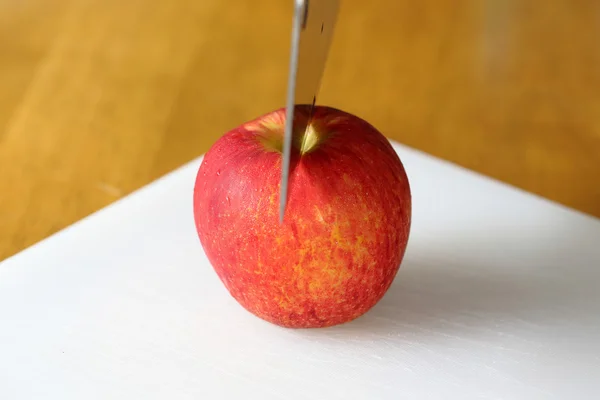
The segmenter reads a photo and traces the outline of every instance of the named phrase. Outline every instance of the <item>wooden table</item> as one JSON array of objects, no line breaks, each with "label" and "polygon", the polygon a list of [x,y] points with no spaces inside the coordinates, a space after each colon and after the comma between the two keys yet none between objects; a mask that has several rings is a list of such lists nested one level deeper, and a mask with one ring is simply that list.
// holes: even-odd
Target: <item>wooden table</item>
[{"label": "wooden table", "polygon": [[[0,0],[0,260],[13,254],[123,196],[206,151],[221,134],[244,121],[283,105],[289,55],[291,0],[222,1],[218,0],[130,0]],[[540,1],[492,0],[435,1],[373,0],[363,2],[345,0],[341,14],[319,102],[353,112],[375,124],[388,137],[591,214],[600,217],[600,26],[600,2],[565,0]]]}]

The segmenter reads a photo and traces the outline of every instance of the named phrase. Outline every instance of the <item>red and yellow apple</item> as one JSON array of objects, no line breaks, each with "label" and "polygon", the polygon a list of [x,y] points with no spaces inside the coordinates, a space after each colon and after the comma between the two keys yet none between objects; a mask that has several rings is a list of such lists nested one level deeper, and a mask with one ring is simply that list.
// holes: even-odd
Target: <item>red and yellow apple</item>
[{"label": "red and yellow apple", "polygon": [[279,201],[283,142],[286,112],[283,108],[259,117],[224,134],[206,153],[197,174],[193,197],[194,217],[199,238],[208,260],[233,298],[248,311],[269,322],[289,328],[326,327],[348,322],[366,313],[383,297],[397,274],[407,246],[411,222],[411,191],[403,164],[387,139],[370,124],[356,116],[330,107],[317,106],[307,130],[300,130],[298,125],[307,118],[307,107],[296,110],[287,204],[283,222],[279,218]]}]

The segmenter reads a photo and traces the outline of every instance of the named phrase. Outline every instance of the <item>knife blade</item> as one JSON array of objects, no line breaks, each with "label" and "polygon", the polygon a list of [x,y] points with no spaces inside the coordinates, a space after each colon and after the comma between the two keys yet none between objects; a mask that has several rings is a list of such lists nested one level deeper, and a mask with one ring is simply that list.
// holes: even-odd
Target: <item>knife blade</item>
[{"label": "knife blade", "polygon": [[302,125],[297,126],[298,131],[305,130],[310,123],[317,95],[325,67],[339,8],[339,0],[294,0],[294,14],[292,26],[292,34],[287,96],[286,103],[286,119],[284,135],[283,151],[282,174],[280,190],[280,224],[283,220],[287,199],[295,109],[299,105],[309,105],[309,114],[307,119],[302,119]]}]

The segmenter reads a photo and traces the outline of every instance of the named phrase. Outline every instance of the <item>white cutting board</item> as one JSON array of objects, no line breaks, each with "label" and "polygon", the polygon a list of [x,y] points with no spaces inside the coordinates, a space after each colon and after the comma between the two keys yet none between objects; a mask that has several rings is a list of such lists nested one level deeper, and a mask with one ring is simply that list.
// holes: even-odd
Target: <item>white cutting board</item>
[{"label": "white cutting board", "polygon": [[414,220],[407,254],[393,287],[372,311],[352,323],[322,330],[289,330],[271,325],[244,311],[229,295],[206,260],[195,231],[192,213],[192,191],[199,159],[0,264],[0,400],[33,399],[55,400],[212,399],[322,399],[594,399],[600,397],[600,221],[573,211],[394,143],[408,172],[413,188]]}]

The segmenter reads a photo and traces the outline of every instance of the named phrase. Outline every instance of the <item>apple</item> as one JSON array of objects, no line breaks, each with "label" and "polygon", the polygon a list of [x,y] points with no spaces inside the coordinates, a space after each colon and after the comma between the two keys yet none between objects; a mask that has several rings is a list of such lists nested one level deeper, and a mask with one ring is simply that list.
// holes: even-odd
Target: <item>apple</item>
[{"label": "apple", "polygon": [[358,116],[330,107],[316,106],[311,123],[304,132],[297,125],[307,120],[308,106],[301,106],[296,109],[287,204],[282,223],[279,216],[282,152],[286,115],[285,108],[275,110],[234,128],[217,140],[205,155],[197,173],[193,196],[193,212],[198,236],[207,258],[231,296],[245,309],[259,318],[286,328],[310,328],[331,326],[348,322],[366,313],[384,296],[399,270],[407,245],[411,223],[411,194],[409,182],[402,162],[384,135]]}]

